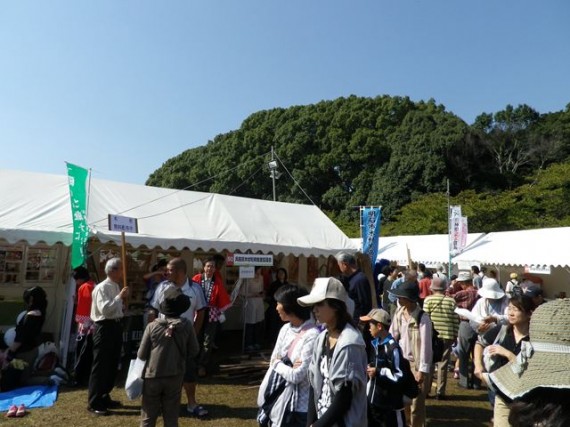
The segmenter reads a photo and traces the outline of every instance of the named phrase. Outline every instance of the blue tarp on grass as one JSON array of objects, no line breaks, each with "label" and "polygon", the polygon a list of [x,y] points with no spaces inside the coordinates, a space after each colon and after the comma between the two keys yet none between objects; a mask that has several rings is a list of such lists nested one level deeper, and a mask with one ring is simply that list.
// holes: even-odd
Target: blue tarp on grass
[{"label": "blue tarp on grass", "polygon": [[58,386],[55,385],[51,386],[29,386],[12,390],[7,392],[0,393],[0,411],[2,412],[7,411],[11,405],[17,405],[24,404],[28,408],[39,408],[53,406],[53,405],[57,399],[58,390]]}]

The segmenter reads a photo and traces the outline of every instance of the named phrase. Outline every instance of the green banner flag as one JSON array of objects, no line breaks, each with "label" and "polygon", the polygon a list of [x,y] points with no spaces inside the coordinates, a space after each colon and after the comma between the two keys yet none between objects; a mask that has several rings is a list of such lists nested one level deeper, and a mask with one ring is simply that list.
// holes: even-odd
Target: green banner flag
[{"label": "green banner flag", "polygon": [[87,186],[88,170],[67,162],[70,196],[73,224],[73,232],[72,251],[71,266],[74,268],[83,265],[86,258],[86,246],[89,235],[89,230],[87,222]]}]

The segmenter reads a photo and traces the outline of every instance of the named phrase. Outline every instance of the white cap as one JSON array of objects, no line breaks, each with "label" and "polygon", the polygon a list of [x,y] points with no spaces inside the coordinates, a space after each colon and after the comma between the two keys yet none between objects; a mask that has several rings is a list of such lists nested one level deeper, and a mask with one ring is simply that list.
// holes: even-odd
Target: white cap
[{"label": "white cap", "polygon": [[315,279],[313,286],[309,295],[304,296],[297,299],[300,306],[311,306],[327,299],[336,299],[342,301],[346,304],[348,304],[349,297],[342,283],[337,279],[331,277],[327,278],[319,278]]}]

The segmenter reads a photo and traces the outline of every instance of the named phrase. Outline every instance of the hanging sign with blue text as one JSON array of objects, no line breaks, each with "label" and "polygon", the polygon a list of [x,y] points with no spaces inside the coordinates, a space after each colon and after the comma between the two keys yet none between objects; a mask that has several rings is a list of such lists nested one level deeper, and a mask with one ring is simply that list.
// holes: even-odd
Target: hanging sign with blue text
[{"label": "hanging sign with blue text", "polygon": [[373,267],[377,257],[379,240],[381,219],[381,207],[361,207],[360,211],[361,215],[362,250],[364,254],[368,255]]}]

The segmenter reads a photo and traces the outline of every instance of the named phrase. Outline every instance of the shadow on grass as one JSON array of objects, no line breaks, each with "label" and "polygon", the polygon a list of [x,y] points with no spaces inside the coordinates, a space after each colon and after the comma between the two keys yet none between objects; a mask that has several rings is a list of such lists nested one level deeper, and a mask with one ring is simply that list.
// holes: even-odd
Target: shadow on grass
[{"label": "shadow on grass", "polygon": [[473,401],[475,399],[469,399],[469,396],[465,396],[465,399],[458,399],[454,396],[454,400],[458,404],[447,403],[436,406],[427,406],[427,416],[431,425],[438,426],[459,426],[466,427],[487,426],[492,416],[492,412],[490,406],[486,407],[462,406],[465,402],[469,400]]},{"label": "shadow on grass", "polygon": [[130,404],[123,404],[123,406],[119,408],[113,409],[110,410],[110,413],[114,416],[129,416],[127,417],[137,416],[140,414],[141,408],[140,403],[138,404],[134,404],[136,403]]},{"label": "shadow on grass", "polygon": [[485,427],[490,425],[490,421],[488,422],[474,421],[470,419],[463,419],[445,420],[434,418],[428,418],[428,423],[431,425],[441,427],[452,426],[454,427],[460,425],[463,427]]},{"label": "shadow on grass", "polygon": [[461,395],[461,394],[448,395],[447,398],[448,400],[441,402],[441,405],[445,405],[448,402],[488,402],[488,395],[479,393],[480,394],[465,394]]},{"label": "shadow on grass", "polygon": [[446,391],[446,400],[440,400],[430,399],[426,400],[427,417],[431,426],[440,426],[449,427],[453,426],[470,427],[487,427],[492,417],[492,410],[488,400],[487,390],[467,390],[458,387],[457,382],[448,382],[448,386]]},{"label": "shadow on grass", "polygon": [[60,386],[58,390],[58,394],[62,394],[79,392],[83,390],[86,394],[86,400],[87,398],[88,387],[86,386],[76,386],[62,385],[64,386]]},{"label": "shadow on grass", "polygon": [[[230,419],[251,420],[256,418],[257,412],[257,407],[232,407],[225,405],[208,404],[206,408],[209,412],[208,416],[203,419],[205,420]],[[197,419],[197,418],[189,414],[186,410],[186,405],[182,405],[180,412],[180,417],[184,418]]]}]

